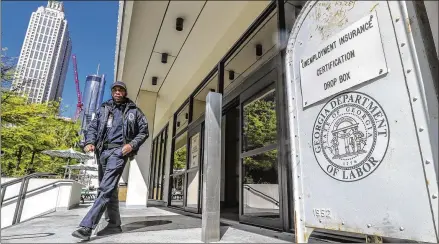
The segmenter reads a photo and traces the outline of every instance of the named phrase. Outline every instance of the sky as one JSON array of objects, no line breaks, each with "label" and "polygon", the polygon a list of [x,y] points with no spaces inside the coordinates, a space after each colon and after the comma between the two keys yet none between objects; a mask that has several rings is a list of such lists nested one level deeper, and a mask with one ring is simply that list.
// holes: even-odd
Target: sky
[{"label": "sky", "polygon": [[[98,64],[100,64],[99,74],[106,74],[106,88],[104,100],[111,98],[110,87],[113,82],[114,72],[114,60],[116,40],[118,9],[118,1],[64,1],[64,9],[68,23],[68,27],[72,41],[72,54],[76,54],[81,93],[82,94],[84,90],[86,76],[97,72]],[[9,48],[6,54],[9,57],[19,57],[22,46],[32,12],[36,11],[39,6],[46,6],[48,1],[1,1],[1,29],[2,35],[1,46]],[[70,59],[68,72],[66,77],[62,99],[62,107],[66,110],[60,115],[68,117],[73,117],[76,110],[77,99],[73,68],[73,61]]]}]

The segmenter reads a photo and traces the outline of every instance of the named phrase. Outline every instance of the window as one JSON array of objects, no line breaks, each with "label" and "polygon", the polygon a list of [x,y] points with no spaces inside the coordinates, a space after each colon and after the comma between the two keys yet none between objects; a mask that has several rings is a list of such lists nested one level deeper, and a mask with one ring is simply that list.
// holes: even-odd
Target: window
[{"label": "window", "polygon": [[176,134],[183,130],[183,129],[187,128],[189,116],[189,104],[185,104],[187,105],[181,110],[177,116],[176,125],[175,124],[176,130]]},{"label": "window", "polygon": [[[275,91],[274,84],[272,84],[247,100],[242,105],[242,135],[241,150],[243,182],[242,189],[244,195],[243,200],[243,215],[252,216],[270,216],[270,218],[279,218],[280,214],[278,205],[279,201],[278,191],[279,183],[278,173],[277,144],[277,128]],[[270,206],[255,208],[256,200],[250,197],[245,197],[256,189],[260,190],[264,189],[264,193],[273,205]]]},{"label": "window", "polygon": [[[277,32],[277,13],[274,11],[258,28],[240,48],[232,55],[230,59],[226,61],[225,66],[224,89],[224,93],[227,94],[241,83],[251,73],[259,67],[271,59],[277,52],[276,44],[277,40],[275,37]],[[231,71],[234,75],[232,76],[228,76]]]},{"label": "window", "polygon": [[165,160],[166,152],[167,138],[168,126],[166,126],[153,141],[152,157],[152,161],[150,179],[149,187],[150,191],[149,192],[149,198],[156,200],[163,200],[163,192],[164,178]]},{"label": "window", "polygon": [[174,140],[174,147],[172,169],[172,175],[170,176],[171,182],[171,205],[183,207],[183,201],[185,188],[184,185],[184,179],[187,163],[187,131],[180,136]]},{"label": "window", "polygon": [[191,122],[196,120],[200,117],[205,113],[206,104],[206,100],[207,94],[211,91],[216,91],[218,86],[218,73],[217,73],[213,75],[213,76],[201,90],[194,96],[193,101],[193,107],[192,120]]}]

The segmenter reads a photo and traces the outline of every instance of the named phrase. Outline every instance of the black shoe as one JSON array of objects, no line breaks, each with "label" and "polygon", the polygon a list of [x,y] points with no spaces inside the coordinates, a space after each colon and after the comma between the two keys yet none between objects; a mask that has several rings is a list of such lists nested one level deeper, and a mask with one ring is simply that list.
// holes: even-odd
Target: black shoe
[{"label": "black shoe", "polygon": [[114,227],[106,226],[105,228],[100,231],[95,235],[99,236],[103,236],[108,235],[117,234],[122,232],[122,230],[120,226]]},{"label": "black shoe", "polygon": [[90,237],[92,233],[92,229],[87,227],[81,227],[81,228],[73,232],[72,235],[73,236],[75,237],[83,240],[86,241],[90,240]]}]

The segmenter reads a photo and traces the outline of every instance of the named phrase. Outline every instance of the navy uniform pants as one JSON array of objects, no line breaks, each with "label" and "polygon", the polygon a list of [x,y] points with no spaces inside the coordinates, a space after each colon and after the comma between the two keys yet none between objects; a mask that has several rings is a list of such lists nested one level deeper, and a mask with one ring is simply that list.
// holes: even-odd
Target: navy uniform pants
[{"label": "navy uniform pants", "polygon": [[122,155],[122,147],[102,151],[99,157],[99,167],[98,171],[99,185],[97,196],[93,205],[81,222],[79,226],[95,229],[105,211],[105,218],[109,223],[110,226],[121,226],[118,196],[118,183],[122,174],[127,161],[128,161],[128,157]]}]

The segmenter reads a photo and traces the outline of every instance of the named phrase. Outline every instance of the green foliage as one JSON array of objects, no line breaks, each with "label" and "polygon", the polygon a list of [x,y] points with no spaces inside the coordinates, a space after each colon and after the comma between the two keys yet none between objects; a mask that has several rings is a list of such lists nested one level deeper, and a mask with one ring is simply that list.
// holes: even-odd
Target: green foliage
[{"label": "green foliage", "polygon": [[[244,109],[244,145],[245,151],[248,151],[266,146],[276,143],[277,130],[276,121],[276,117],[274,97],[269,95],[248,105]],[[249,157],[245,157],[243,160],[244,168],[244,184],[254,184],[275,183],[271,180],[277,178],[277,150],[272,150],[267,152]]]},{"label": "green foliage", "polygon": [[173,169],[176,170],[180,170],[185,169],[186,165],[186,156],[187,149],[185,145],[174,152],[174,164]]},{"label": "green foliage", "polygon": [[244,108],[244,123],[245,145],[245,150],[250,150],[263,147],[271,144],[276,143],[277,130],[276,121],[275,102],[268,100],[262,100],[262,99],[252,103],[248,105]]},{"label": "green foliage", "polygon": [[[4,154],[1,159],[1,163],[2,175],[18,177],[33,172],[52,172],[62,175],[64,168],[62,168],[66,163],[65,159],[59,158],[53,158],[40,153],[44,150],[50,150],[74,148],[79,140],[78,132],[80,128],[79,123],[63,120],[58,117],[60,110],[60,101],[54,101],[40,104],[36,103],[29,103],[26,97],[20,96],[13,91],[3,91],[1,97],[2,102],[1,117],[1,136],[2,140],[1,145]],[[4,80],[2,68],[2,86]]]}]

